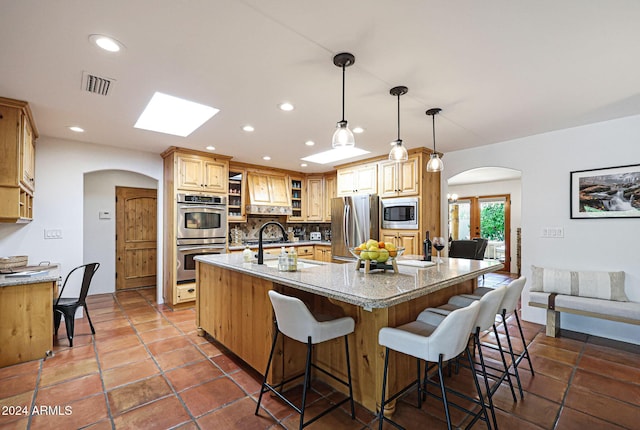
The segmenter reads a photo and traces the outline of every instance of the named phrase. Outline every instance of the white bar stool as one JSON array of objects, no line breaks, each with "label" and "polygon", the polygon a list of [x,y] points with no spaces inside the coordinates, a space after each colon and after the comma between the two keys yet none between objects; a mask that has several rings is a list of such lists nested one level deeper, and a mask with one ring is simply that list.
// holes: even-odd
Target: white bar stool
[{"label": "white bar stool", "polygon": [[[532,376],[535,375],[520,321],[517,310],[519,300],[524,287],[526,283],[526,277],[523,276],[510,282],[507,286],[507,290],[497,313],[501,316],[502,322],[504,327],[508,345],[508,351],[504,351],[509,353],[513,364],[514,371],[518,384],[520,396],[524,398],[521,382],[518,371],[519,365],[523,358],[527,359]],[[523,347],[523,351],[516,355],[513,348],[510,334],[506,320],[506,315],[514,313]],[[493,290],[492,288],[483,287],[479,287],[470,295],[461,295],[461,297],[471,298],[476,300]],[[497,345],[501,348],[501,344]]]},{"label": "white bar stool", "polygon": [[[381,405],[378,416],[379,420],[379,429],[382,429],[384,421],[388,421],[396,427],[402,429],[400,425],[384,415],[385,405],[397,398],[409,389],[417,385],[418,391],[418,407],[421,407],[421,387],[420,360],[437,363],[439,381],[448,429],[452,428],[451,420],[449,412],[449,404],[463,410],[471,412],[447,399],[447,391],[474,402],[481,407],[482,418],[490,428],[483,395],[476,377],[470,353],[466,347],[480,308],[479,302],[474,302],[470,306],[456,310],[445,316],[434,314],[427,315],[422,319],[394,328],[385,327],[379,331],[379,344],[385,347],[385,358]],[[389,354],[391,349],[417,358],[418,366],[418,379],[386,400],[386,390]],[[455,358],[466,350],[476,389],[478,393],[479,401],[445,387],[443,371],[443,362]],[[427,382],[429,367],[425,371],[425,382]]]},{"label": "white bar stool", "polygon": [[[276,317],[276,328],[270,353],[255,413],[258,414],[263,394],[269,390],[294,409],[300,416],[299,429],[302,429],[328,413],[336,409],[348,401],[350,402],[352,419],[355,419],[355,411],[352,388],[348,342],[348,335],[354,331],[355,323],[352,317],[343,317],[326,321],[318,321],[300,299],[284,295],[272,290],[268,292]],[[289,378],[275,385],[268,384],[267,380],[279,332],[292,339],[307,344],[307,352],[305,369],[304,373]],[[310,386],[311,367],[316,368],[349,388],[349,397],[335,404],[306,422],[304,420],[307,392]],[[325,370],[312,363],[312,353],[313,345],[337,338],[344,335],[348,381],[343,381]],[[302,403],[301,407],[297,407],[278,390],[286,384],[304,375]]]},{"label": "white bar stool", "polygon": [[427,308],[418,316],[418,320],[428,320],[433,318],[433,314],[445,316],[458,309],[467,307],[473,303],[479,303],[480,307],[476,320],[470,333],[473,337],[473,357],[477,349],[479,357],[479,362],[485,384],[490,411],[491,411],[494,429],[498,428],[493,402],[493,395],[505,378],[507,379],[515,402],[517,401],[512,383],[510,377],[504,353],[501,350],[501,356],[503,365],[503,369],[493,369],[501,372],[494,386],[490,388],[487,372],[488,367],[485,363],[479,333],[493,327],[497,339],[498,335],[495,326],[495,316],[497,313],[505,295],[507,287],[503,286],[490,291],[479,299],[474,299],[461,296],[454,296],[449,299],[448,303],[437,308]]}]

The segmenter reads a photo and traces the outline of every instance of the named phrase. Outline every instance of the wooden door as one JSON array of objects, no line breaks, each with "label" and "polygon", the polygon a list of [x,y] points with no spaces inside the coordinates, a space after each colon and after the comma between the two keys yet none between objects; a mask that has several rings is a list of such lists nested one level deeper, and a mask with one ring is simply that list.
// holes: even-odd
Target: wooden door
[{"label": "wooden door", "polygon": [[487,195],[485,196],[461,197],[455,202],[449,204],[449,230],[452,240],[465,240],[479,237],[488,238],[489,242],[484,258],[498,260],[504,264],[506,272],[510,270],[510,195]]},{"label": "wooden door", "polygon": [[116,187],[116,290],[156,285],[156,273],[157,265],[156,261],[157,247],[157,190],[140,188]]}]

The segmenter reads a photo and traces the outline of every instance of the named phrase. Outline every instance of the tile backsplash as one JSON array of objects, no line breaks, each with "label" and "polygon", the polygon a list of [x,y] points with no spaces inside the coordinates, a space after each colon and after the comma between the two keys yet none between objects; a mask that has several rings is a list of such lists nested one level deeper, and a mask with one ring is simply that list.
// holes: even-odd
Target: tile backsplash
[{"label": "tile backsplash", "polygon": [[[287,231],[291,231],[302,240],[309,240],[309,232],[317,231],[321,232],[323,240],[330,237],[331,223],[287,223],[285,216],[263,217],[248,217],[246,223],[229,223],[230,239],[230,244],[233,240],[233,232],[236,228],[240,231],[239,235],[242,241],[251,240],[257,240],[259,231],[262,225],[268,222],[273,221],[278,222],[284,226]],[[279,238],[281,234],[280,230],[275,226],[269,226],[265,231],[263,238]]]}]

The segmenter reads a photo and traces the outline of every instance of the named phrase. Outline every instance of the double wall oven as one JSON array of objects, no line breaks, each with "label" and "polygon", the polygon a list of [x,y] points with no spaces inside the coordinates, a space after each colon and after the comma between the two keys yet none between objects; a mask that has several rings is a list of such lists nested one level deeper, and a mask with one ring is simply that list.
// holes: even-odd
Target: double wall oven
[{"label": "double wall oven", "polygon": [[177,283],[195,282],[195,264],[194,257],[207,254],[220,254],[226,252],[227,232],[227,197],[209,194],[177,194]]}]

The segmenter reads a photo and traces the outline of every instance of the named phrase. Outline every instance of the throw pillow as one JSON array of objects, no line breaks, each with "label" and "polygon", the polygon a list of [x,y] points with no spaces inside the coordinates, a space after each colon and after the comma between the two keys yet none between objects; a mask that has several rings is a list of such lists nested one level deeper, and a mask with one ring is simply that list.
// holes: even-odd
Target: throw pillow
[{"label": "throw pillow", "polygon": [[552,293],[617,301],[629,301],[624,291],[624,281],[625,277],[623,271],[614,272],[594,271],[573,271],[532,266],[532,280],[530,291]]}]

